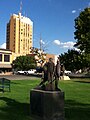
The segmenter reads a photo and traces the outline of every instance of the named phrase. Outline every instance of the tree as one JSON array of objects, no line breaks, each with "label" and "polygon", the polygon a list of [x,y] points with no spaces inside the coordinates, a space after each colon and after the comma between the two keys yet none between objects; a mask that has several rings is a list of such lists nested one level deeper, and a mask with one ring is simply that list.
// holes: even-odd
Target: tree
[{"label": "tree", "polygon": [[81,12],[79,16],[75,19],[75,27],[76,31],[74,32],[75,38],[77,41],[75,45],[75,47],[78,47],[79,49],[87,54],[90,54],[90,8],[85,8],[84,11]]},{"label": "tree", "polygon": [[68,50],[68,52],[60,55],[60,60],[61,64],[64,64],[66,70],[76,71],[80,69],[83,69],[84,65],[83,62],[84,64],[84,59],[82,54],[79,52],[75,50]]},{"label": "tree", "polygon": [[40,66],[43,66],[44,62],[45,64],[46,58],[46,52],[45,54],[44,50],[32,47],[30,50],[31,53],[35,55],[35,59],[38,64],[40,64]]},{"label": "tree", "polygon": [[36,68],[36,62],[34,57],[32,56],[20,56],[16,58],[12,63],[12,68],[18,70],[27,70],[31,69]]}]

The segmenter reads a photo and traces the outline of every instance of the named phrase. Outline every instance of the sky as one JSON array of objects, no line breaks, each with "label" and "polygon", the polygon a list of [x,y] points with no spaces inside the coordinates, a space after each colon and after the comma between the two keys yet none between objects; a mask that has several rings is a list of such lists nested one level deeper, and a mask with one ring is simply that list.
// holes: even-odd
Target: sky
[{"label": "sky", "polygon": [[40,48],[40,40],[41,38],[42,46],[42,47],[45,51],[47,53],[59,55],[62,53],[62,54],[68,51],[68,49],[76,49],[72,46],[76,43],[76,39],[75,41],[74,36],[75,27],[74,29],[75,24],[74,20],[79,16],[80,12],[84,10],[86,7],[90,7],[90,0],[0,0],[0,48],[5,48],[6,44],[6,25],[9,21],[11,15],[14,14],[18,14],[20,10],[20,4],[22,1],[22,8],[21,12],[23,16],[25,16],[29,18],[33,21],[33,46],[37,48]]}]

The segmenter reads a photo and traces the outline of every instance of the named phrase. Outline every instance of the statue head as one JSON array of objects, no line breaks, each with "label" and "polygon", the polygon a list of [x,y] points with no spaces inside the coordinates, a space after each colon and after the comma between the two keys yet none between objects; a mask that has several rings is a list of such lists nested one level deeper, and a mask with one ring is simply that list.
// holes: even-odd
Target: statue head
[{"label": "statue head", "polygon": [[60,64],[60,62],[61,61],[57,60],[57,64]]},{"label": "statue head", "polygon": [[53,60],[53,58],[49,58],[49,61],[52,62]]}]

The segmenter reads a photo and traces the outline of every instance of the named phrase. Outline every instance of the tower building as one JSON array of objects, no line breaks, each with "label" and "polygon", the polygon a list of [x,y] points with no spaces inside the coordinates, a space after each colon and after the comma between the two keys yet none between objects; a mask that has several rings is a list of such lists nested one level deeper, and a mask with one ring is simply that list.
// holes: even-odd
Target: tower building
[{"label": "tower building", "polygon": [[9,23],[7,23],[7,27],[6,40],[6,49],[8,49],[15,53],[15,54],[20,55],[25,55],[30,53],[30,47],[34,46],[33,45],[33,22],[27,17],[21,15],[21,13],[17,14],[19,15],[13,14],[10,18]]}]

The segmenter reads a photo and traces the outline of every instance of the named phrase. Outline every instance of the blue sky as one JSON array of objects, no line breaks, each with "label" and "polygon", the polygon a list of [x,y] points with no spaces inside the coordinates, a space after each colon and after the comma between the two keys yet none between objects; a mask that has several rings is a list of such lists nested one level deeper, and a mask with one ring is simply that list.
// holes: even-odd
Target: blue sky
[{"label": "blue sky", "polygon": [[40,35],[42,39],[43,48],[44,47],[47,53],[56,54],[60,54],[66,52],[67,52],[68,49],[72,49],[74,44],[75,44],[76,40],[74,40],[74,30],[75,32],[74,25],[75,25],[74,20],[77,16],[79,16],[80,11],[85,10],[83,9],[89,6],[90,8],[90,0],[4,0],[0,0],[0,48],[5,48],[6,38],[6,25],[10,18],[10,17],[13,13],[18,14],[18,13],[20,9],[20,2],[22,1],[22,15],[25,16],[29,17],[33,22],[34,24],[34,29],[33,33],[34,38],[33,43],[34,47],[40,48],[39,42],[40,44]]}]

